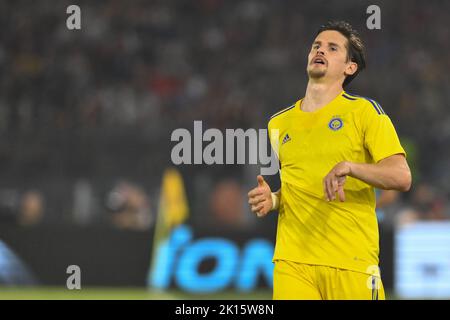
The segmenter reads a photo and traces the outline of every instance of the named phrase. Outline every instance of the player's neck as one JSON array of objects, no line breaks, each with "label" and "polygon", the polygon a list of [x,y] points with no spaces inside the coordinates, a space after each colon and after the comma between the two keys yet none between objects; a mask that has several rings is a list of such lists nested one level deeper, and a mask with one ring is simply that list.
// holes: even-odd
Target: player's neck
[{"label": "player's neck", "polygon": [[316,83],[309,81],[307,87],[304,99],[303,99],[301,107],[303,111],[308,112],[312,112],[317,110],[325,106],[329,103],[341,93],[343,89],[341,84],[332,85],[324,83]]}]

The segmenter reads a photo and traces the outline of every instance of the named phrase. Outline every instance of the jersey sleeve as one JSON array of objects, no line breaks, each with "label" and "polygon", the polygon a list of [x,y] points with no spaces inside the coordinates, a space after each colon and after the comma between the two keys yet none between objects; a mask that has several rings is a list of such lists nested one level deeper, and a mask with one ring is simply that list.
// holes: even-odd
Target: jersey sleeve
[{"label": "jersey sleeve", "polygon": [[361,121],[364,139],[364,145],[371,155],[375,163],[376,163],[383,159],[396,154],[404,154],[406,158],[406,153],[401,144],[391,119],[386,115],[380,105],[376,102],[372,100],[368,100],[363,110],[361,117]]},{"label": "jersey sleeve", "polygon": [[275,126],[274,125],[274,120],[270,120],[268,124],[268,135],[271,147],[275,153],[278,160],[280,160],[279,147],[279,141],[280,129]]}]

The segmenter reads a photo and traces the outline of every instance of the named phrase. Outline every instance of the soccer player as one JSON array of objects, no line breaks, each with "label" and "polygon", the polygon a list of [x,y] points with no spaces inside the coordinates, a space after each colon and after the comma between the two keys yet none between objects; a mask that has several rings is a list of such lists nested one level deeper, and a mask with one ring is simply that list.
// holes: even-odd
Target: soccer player
[{"label": "soccer player", "polygon": [[[274,268],[273,299],[385,299],[379,268],[379,238],[375,207],[374,187],[387,190],[409,191],[411,184],[411,174],[406,159],[406,154],[400,143],[393,124],[379,103],[372,99],[358,96],[343,90],[365,66],[364,46],[357,32],[347,22],[337,21],[321,26],[311,47],[306,67],[309,80],[304,97],[291,106],[273,115],[268,125],[271,142],[280,162],[281,189],[273,193],[261,175],[257,177],[258,186],[248,193],[251,210],[261,218],[273,210],[279,210],[275,251],[273,256]],[[277,130],[279,134],[276,139],[271,136]]]}]

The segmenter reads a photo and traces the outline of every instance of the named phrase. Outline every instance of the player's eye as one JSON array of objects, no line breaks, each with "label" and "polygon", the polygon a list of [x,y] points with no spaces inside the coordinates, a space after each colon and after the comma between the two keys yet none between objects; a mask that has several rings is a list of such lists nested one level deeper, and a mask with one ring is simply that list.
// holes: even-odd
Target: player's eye
[{"label": "player's eye", "polygon": [[337,47],[331,47],[332,52],[333,51],[337,51]]},{"label": "player's eye", "polygon": [[318,49],[319,47],[318,43],[317,45],[316,43],[314,46],[313,44],[313,49]]}]

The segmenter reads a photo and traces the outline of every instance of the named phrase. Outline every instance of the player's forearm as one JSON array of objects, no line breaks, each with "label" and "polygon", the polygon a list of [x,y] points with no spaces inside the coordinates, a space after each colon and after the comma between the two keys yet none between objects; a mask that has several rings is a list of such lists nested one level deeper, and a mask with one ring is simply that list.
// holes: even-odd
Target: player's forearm
[{"label": "player's forearm", "polygon": [[271,195],[272,199],[272,206],[271,211],[276,210],[280,209],[279,208],[280,201],[281,197],[281,187],[278,191],[274,192],[273,191]]},{"label": "player's forearm", "polygon": [[368,184],[380,189],[391,190],[396,190],[404,192],[409,190],[411,186],[411,174],[405,159],[393,158],[381,161],[377,164],[355,163],[349,163],[350,168],[350,172],[349,176],[356,178],[365,182]]},{"label": "player's forearm", "polygon": [[281,196],[281,188],[276,191],[272,193],[276,194],[279,198]]}]

